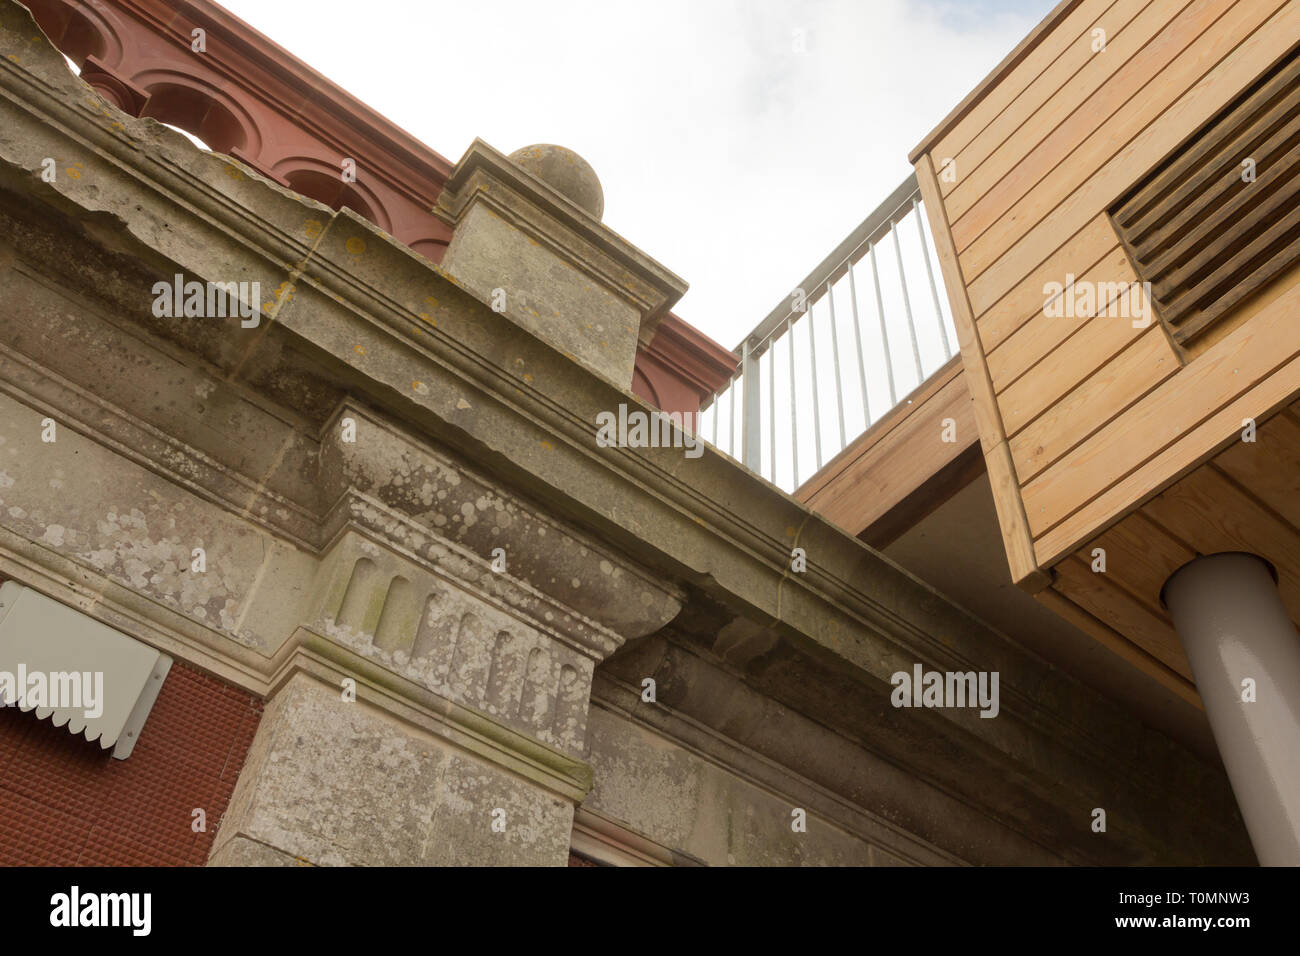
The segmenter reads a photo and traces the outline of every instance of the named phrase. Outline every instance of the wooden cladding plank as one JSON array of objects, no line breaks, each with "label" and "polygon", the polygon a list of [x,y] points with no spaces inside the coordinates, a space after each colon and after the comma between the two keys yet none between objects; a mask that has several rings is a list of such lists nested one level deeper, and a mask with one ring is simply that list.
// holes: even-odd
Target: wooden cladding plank
[{"label": "wooden cladding plank", "polygon": [[[1100,367],[1008,441],[1022,485],[1028,482],[1180,369],[1179,360],[1160,329],[1152,325],[1132,344]],[[1085,367],[1112,348],[1115,340],[1131,334],[1130,322],[1096,318],[1083,331],[1097,330],[1098,335],[1078,335],[1079,347],[1065,351],[1060,358],[1061,367],[1070,367],[1072,354],[1078,354],[1078,367]],[[1025,376],[1004,394],[1003,413],[1021,412],[1017,402],[1040,404],[1055,388],[1051,375],[1055,362]],[[1024,415],[1015,415],[1016,426],[1033,412],[1027,409]]]},{"label": "wooden cladding plank", "polygon": [[956,244],[960,253],[1034,185],[1091,136],[1191,41],[1229,7],[1232,0],[1176,0],[1147,5],[1126,28],[1108,36],[1105,52],[1092,52],[1090,36],[1082,49],[1086,57],[1074,77],[1001,146],[1001,150],[976,170],[967,170],[947,200]]},{"label": "wooden cladding plank", "polygon": [[906,496],[856,536],[875,550],[883,550],[986,472],[986,466],[978,442],[974,442],[919,484]]},{"label": "wooden cladding plank", "polygon": [[1034,546],[1028,528],[1017,478],[1007,442],[1003,441],[985,454],[985,464],[1007,555],[1009,571],[1014,584],[1031,594],[1050,585],[1050,577],[1034,559]]},{"label": "wooden cladding plank", "polygon": [[1081,274],[1095,266],[1117,246],[1117,237],[1107,214],[1101,213],[1067,241],[1003,297],[995,302],[978,301],[972,297],[972,307],[977,315],[980,338],[987,352],[991,352],[1043,306],[1045,285],[1050,282],[1062,282],[1068,273]]},{"label": "wooden cladding plank", "polygon": [[[1072,293],[1068,296],[1070,308],[1066,308],[1064,301],[1056,311],[1064,311],[1063,315],[1050,314],[1045,304],[1019,329],[988,355],[989,369],[995,392],[1002,393],[1022,375],[1045,360],[1056,366],[1050,374],[1060,376],[1053,398],[1062,394],[1099,366],[1101,361],[1084,370],[1072,365],[1073,357],[1051,358],[1089,322],[1100,315],[1102,321],[1116,324],[1115,332],[1126,321],[1130,331],[1111,346],[1111,352],[1099,352],[1103,361],[1130,341],[1140,331],[1132,328],[1132,319],[1125,316],[1134,310],[1123,307],[1137,276],[1124,250],[1118,244],[1101,262],[1075,279],[1075,284],[1096,292],[1094,307],[1077,307]],[[1064,283],[1071,274],[1066,274],[1056,281]]]},{"label": "wooden cladding plank", "polygon": [[[959,249],[964,270],[973,277],[982,274],[1004,251],[1025,235],[1026,230],[1065,200],[1128,141],[1161,116],[1181,91],[1195,85],[1206,69],[1231,53],[1280,2],[1271,0],[1229,6],[1225,12],[1221,4],[1232,0],[1214,0],[1213,4],[1192,7],[1170,27],[1188,27],[1170,35],[1169,51],[1161,44],[1160,51],[1179,53],[1171,60],[1161,59],[1159,77],[1112,114],[1106,123],[1089,136],[1076,128],[1067,142],[1051,150],[1054,165],[1042,160],[1028,166],[1031,156],[1017,166],[997,188],[1000,197],[1015,196],[1014,203],[992,202],[984,215],[977,217],[975,209],[954,228],[955,241],[967,241]],[[1146,63],[1158,44],[1153,42],[1133,63]],[[1111,109],[1112,103],[1097,104],[1098,111]],[[1187,34],[1195,34],[1191,44],[1183,47]],[[1061,151],[1073,144],[1078,147],[1063,156]],[[1191,17],[1194,10],[1200,15],[1194,22]],[[1149,168],[1151,161],[1137,168]],[[1115,98],[1127,95],[1117,91]]]},{"label": "wooden cladding plank", "polygon": [[[1253,386],[1281,374],[1282,378],[1272,385],[1284,392],[1272,400],[1279,401],[1300,386],[1300,380],[1287,387],[1292,374],[1283,367],[1300,353],[1300,324],[1294,320],[1300,305],[1300,269],[1292,269],[1287,278],[1244,307],[1251,312],[1237,329],[1174,376],[1024,486],[1023,499],[1031,530],[1036,540],[1101,494],[1122,483],[1123,479],[1249,392]],[[1072,549],[1105,521],[1081,520],[1064,533],[1053,535],[1049,553]],[[1218,436],[1206,446],[1200,440],[1191,444],[1204,454],[1240,427],[1240,421],[1218,424]],[[1139,480],[1139,498],[1192,463],[1175,454],[1178,465],[1149,486]],[[1251,408],[1246,414],[1261,415],[1272,406]]]},{"label": "wooden cladding plank", "polygon": [[1034,127],[1041,115],[1063,117],[1119,66],[1112,57],[1108,64],[1099,64],[1094,50],[1094,29],[1103,29],[1108,42],[1112,42],[1144,9],[1155,10],[1167,5],[1167,0],[1117,0],[1068,43],[1057,40],[1059,54],[965,146],[956,152],[944,153],[955,158],[958,177],[951,183],[941,183],[953,218],[961,215],[988,187],[988,181],[974,176],[991,157],[994,171],[1005,172],[1005,166],[998,161],[1007,153],[1023,155],[1034,143],[1018,143],[1026,126]]},{"label": "wooden cladding plank", "polygon": [[1202,553],[1244,551],[1260,555],[1270,561],[1279,572],[1279,592],[1292,620],[1300,620],[1300,581],[1295,573],[1300,567],[1300,533],[1263,506],[1251,495],[1213,466],[1198,468],[1146,504],[1143,510],[1151,518],[1174,534],[1195,544]]},{"label": "wooden cladding plank", "polygon": [[973,410],[997,511],[1012,580],[1030,592],[1040,590],[1048,584],[1047,574],[1033,561],[1034,549],[1022,504],[1018,485],[967,294],[965,282],[952,240],[931,158],[928,154],[919,157],[916,166],[918,184],[931,229],[957,333],[967,387],[971,393]]},{"label": "wooden cladding plank", "polygon": [[[917,398],[913,406],[878,432],[875,425],[825,467],[807,484],[796,491],[796,497],[827,519],[854,535],[862,533],[908,496],[919,485],[932,478],[979,441],[970,395],[959,360],[955,358],[940,386]],[[951,418],[956,441],[943,441],[944,421]]]},{"label": "wooden cladding plank", "polygon": [[1094,639],[1101,645],[1184,700],[1203,710],[1203,703],[1190,679],[1179,674],[1054,589],[1048,589],[1034,595],[1039,601],[1063,619]]},{"label": "wooden cladding plank", "polygon": [[1181,644],[1171,624],[1109,580],[1107,575],[1094,573],[1089,566],[1070,556],[1055,566],[1054,589],[1112,629],[1120,633],[1165,665],[1189,681],[1193,680],[1191,669]]},{"label": "wooden cladding plank", "polygon": [[953,157],[1035,80],[1066,48],[1074,37],[1091,25],[1116,0],[1064,0],[950,113],[938,127],[910,152],[909,161],[916,165],[921,155],[928,153],[940,164],[945,157]]},{"label": "wooden cladding plank", "polygon": [[1226,446],[1224,435],[1233,433],[1243,417],[1263,417],[1275,410],[1300,387],[1300,359],[1294,359],[1274,374],[1189,431],[1035,540],[1036,558],[1045,566],[1077,547],[1081,542],[1174,479],[1181,477],[1197,465],[1203,458]]},{"label": "wooden cladding plank", "polygon": [[[1020,203],[1002,229],[995,225],[980,241],[989,240],[984,249],[961,259],[972,301],[996,301],[1061,246],[1061,236],[1073,236],[1132,187],[1134,169],[1149,169],[1191,135],[1208,115],[1213,115],[1257,79],[1262,65],[1272,63],[1288,52],[1300,36],[1300,3],[1288,4],[1199,77],[1189,74],[1206,65],[1193,60],[1167,72],[1160,80],[1174,89],[1187,89],[1184,95],[1133,135],[1134,119],[1147,114],[1142,109],[1126,110],[1099,140],[1105,144],[1126,139],[1128,143],[1098,166],[1098,148],[1082,150],[1071,156],[1069,165],[1045,181],[1044,189]],[[1256,4],[1241,4],[1227,15],[1237,20],[1236,10],[1260,11]],[[1073,186],[1079,173],[1087,175],[1082,185]],[[1222,41],[1219,30],[1213,35]]]},{"label": "wooden cladding plank", "polygon": [[[1209,51],[1216,59],[1226,53],[1264,19],[1255,15],[1232,16],[1233,0],[1194,0],[1139,49],[1128,50],[1111,59],[1118,50],[1107,50],[1098,63],[1119,65],[1104,83],[1024,155],[1016,150],[1010,155],[1021,157],[998,177],[961,218],[954,221],[954,240],[966,266],[968,250],[973,274],[981,251],[1013,232],[1007,215],[1024,199],[1029,210],[1045,195],[1059,201],[1120,148],[1127,139],[1160,114],[1206,68],[1201,59]],[[1115,46],[1122,46],[1134,34],[1124,33]],[[989,240],[979,244],[978,239],[991,233]],[[1059,118],[1047,117],[1050,124]]]},{"label": "wooden cladding plank", "polygon": [[1285,411],[1274,416],[1258,428],[1254,442],[1240,441],[1234,442],[1214,460],[1217,467],[1296,528],[1300,530],[1300,420],[1293,411]]},{"label": "wooden cladding plank", "polygon": [[1168,618],[1161,604],[1161,594],[1164,584],[1173,573],[1196,557],[1195,551],[1139,511],[1130,514],[1079,550],[1075,556],[1091,568],[1094,561],[1093,553],[1098,547],[1104,551],[1109,579],[1147,607],[1150,612]]},{"label": "wooden cladding plank", "polygon": [[[1033,426],[1042,435],[1053,426],[1042,418],[1060,418],[1063,412],[1076,428],[1090,424],[1066,409],[1070,401],[1096,402],[1090,428],[1070,436],[1076,444],[1125,406],[1114,407],[1114,399],[1104,398],[1104,390],[1121,389],[1130,402],[1173,372],[1179,364],[1175,352],[1154,324],[1135,328],[1134,320],[1115,314],[1093,317],[997,397],[1008,439]],[[1147,386],[1136,395],[1125,383],[1138,379]],[[1144,339],[1141,346],[1129,348],[1140,337]]]}]

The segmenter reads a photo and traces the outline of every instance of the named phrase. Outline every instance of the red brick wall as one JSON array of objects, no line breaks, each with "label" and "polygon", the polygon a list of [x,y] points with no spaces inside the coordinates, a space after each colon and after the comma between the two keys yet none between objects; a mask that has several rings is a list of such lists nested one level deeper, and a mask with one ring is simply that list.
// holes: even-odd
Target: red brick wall
[{"label": "red brick wall", "polygon": [[[110,751],[16,708],[0,708],[0,865],[204,865],[261,717],[262,701],[177,661],[172,667],[133,753],[126,761],[114,760]],[[202,808],[206,814],[206,832],[193,832],[193,809]]]}]

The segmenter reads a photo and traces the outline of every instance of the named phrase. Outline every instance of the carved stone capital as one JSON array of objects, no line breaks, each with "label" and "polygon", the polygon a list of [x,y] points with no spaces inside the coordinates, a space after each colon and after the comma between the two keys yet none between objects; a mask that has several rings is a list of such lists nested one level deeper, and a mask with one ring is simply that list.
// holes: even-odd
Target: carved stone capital
[{"label": "carved stone capital", "polygon": [[[526,499],[422,442],[353,401],[343,402],[322,431],[319,485],[323,507],[334,508],[345,495],[362,495],[411,519],[412,527],[423,528],[429,541],[440,539],[474,565],[473,577],[485,577],[487,589],[495,589],[501,581],[514,581],[529,589],[553,627],[572,627],[575,641],[586,644],[597,659],[602,659],[622,643],[657,631],[677,615],[685,598],[680,589],[648,574],[615,550],[531,505]],[[354,504],[347,520],[362,520],[365,508]],[[350,441],[343,440],[343,421],[351,420]],[[396,523],[389,521],[392,534],[402,533]],[[504,571],[491,571],[494,557]],[[608,637],[594,638],[593,626]]]}]

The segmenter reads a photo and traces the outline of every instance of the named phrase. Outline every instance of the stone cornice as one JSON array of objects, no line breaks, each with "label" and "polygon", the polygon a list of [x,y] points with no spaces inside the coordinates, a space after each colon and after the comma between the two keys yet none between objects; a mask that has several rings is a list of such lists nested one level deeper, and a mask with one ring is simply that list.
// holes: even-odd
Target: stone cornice
[{"label": "stone cornice", "polygon": [[903,861],[913,865],[963,865],[964,860],[917,836],[884,814],[891,809],[882,805],[866,807],[807,777],[798,762],[778,762],[735,740],[733,735],[674,707],[643,707],[639,688],[598,671],[592,694],[593,707],[600,707],[646,727],[762,789],[777,794],[831,821],[874,845],[883,847]]},{"label": "stone cornice", "polygon": [[[530,607],[530,616],[542,619],[599,662],[624,642],[657,631],[675,617],[687,595],[680,589],[650,575],[593,538],[573,531],[477,473],[429,448],[350,400],[339,405],[322,431],[322,459],[318,486],[327,510],[321,521],[320,550],[346,525],[366,528],[391,542],[410,542],[407,550],[438,552],[436,563],[446,568],[452,551],[461,556],[459,576],[483,591],[485,579],[494,583],[487,590],[500,590],[497,581],[518,582],[515,590],[501,598],[512,605]],[[508,551],[510,572],[502,576],[485,572],[494,546]],[[339,422],[346,418],[363,425],[362,436],[354,445],[338,441]],[[475,521],[461,521],[468,506],[474,506]]]},{"label": "stone cornice", "polygon": [[[592,699],[734,770],[771,764],[784,768],[783,775],[755,775],[780,790],[797,784],[792,774],[870,810],[846,815],[829,805],[820,811],[841,818],[845,827],[906,857],[917,837],[981,863],[1114,864],[1180,860],[1188,864],[1230,859],[1237,826],[1225,793],[1214,792],[1215,807],[1207,812],[1215,770],[1169,760],[1171,748],[1157,738],[1110,740],[1060,725],[1022,728],[1030,734],[1046,733],[1054,743],[1036,757],[1034,773],[1024,774],[1012,752],[988,748],[940,710],[902,711],[889,706],[887,692],[859,685],[814,660],[793,645],[757,630],[741,635],[729,624],[715,638],[684,636],[675,625],[619,654],[598,671]],[[1074,802],[1107,808],[1108,813],[1143,822],[1147,833],[1099,843],[1086,827],[1062,826],[1058,807]],[[1183,844],[1175,822],[1198,819],[1207,816],[1195,849]],[[656,703],[640,701],[640,681],[647,676],[657,681]],[[907,835],[901,845],[880,833],[881,822]],[[1046,697],[1059,693],[1050,683],[1037,690]],[[1007,840],[1006,830],[1016,831],[1019,843]],[[977,855],[954,848],[979,846]],[[943,662],[938,666],[962,669],[961,663]],[[789,798],[804,799],[796,785]],[[969,724],[981,720],[968,710]]]},{"label": "stone cornice", "polygon": [[603,625],[546,596],[525,581],[489,572],[487,559],[469,553],[446,539],[434,539],[426,529],[375,500],[349,491],[338,503],[326,520],[327,545],[348,530],[357,531],[399,554],[459,583],[474,587],[484,602],[521,619],[596,662],[602,661],[622,645],[623,638]]}]

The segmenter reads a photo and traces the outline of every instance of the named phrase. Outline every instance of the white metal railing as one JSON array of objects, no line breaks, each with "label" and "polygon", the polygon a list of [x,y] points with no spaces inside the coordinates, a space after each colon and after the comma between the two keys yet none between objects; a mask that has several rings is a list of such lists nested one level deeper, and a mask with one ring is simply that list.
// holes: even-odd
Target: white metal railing
[{"label": "white metal railing", "polygon": [[702,406],[699,433],[715,446],[790,492],[919,386],[954,354],[956,333],[934,269],[936,254],[923,215],[915,174],[907,179],[810,273],[735,349],[743,358],[735,376]]}]

